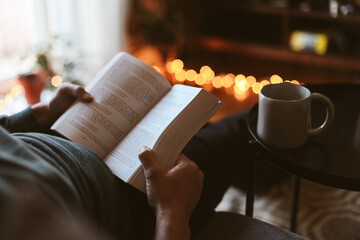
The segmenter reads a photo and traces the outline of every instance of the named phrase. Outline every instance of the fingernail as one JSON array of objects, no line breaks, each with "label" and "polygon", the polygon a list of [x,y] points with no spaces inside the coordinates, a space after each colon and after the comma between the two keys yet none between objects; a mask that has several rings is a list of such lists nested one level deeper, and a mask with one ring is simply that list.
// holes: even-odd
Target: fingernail
[{"label": "fingernail", "polygon": [[89,100],[93,98],[89,93],[85,93],[84,92],[83,97],[85,100]]},{"label": "fingernail", "polygon": [[150,150],[152,149],[147,146],[143,146],[142,148],[141,146],[140,153],[144,152],[148,150]]}]

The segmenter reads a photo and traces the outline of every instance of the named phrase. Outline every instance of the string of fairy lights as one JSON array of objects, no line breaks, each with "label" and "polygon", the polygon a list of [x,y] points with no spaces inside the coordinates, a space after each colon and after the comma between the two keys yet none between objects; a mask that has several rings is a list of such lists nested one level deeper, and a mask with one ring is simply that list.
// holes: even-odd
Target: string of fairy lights
[{"label": "string of fairy lights", "polygon": [[[208,91],[211,91],[215,89],[225,89],[225,92],[234,96],[237,100],[242,101],[248,96],[250,91],[256,94],[259,94],[263,86],[270,84],[275,84],[284,82],[288,82],[300,85],[299,81],[295,80],[283,80],[280,76],[275,74],[266,79],[263,78],[258,82],[254,76],[246,76],[242,74],[234,75],[233,73],[223,74],[216,74],[210,67],[206,65],[201,67],[199,72],[197,72],[193,69],[185,70],[183,60],[177,59],[166,62],[166,70],[172,77],[172,84],[185,84],[187,83],[196,85],[203,88]],[[161,72],[159,68],[155,66],[154,68]]]},{"label": "string of fairy lights", "polygon": [[[175,59],[167,62],[166,65],[166,72],[164,75],[168,77],[170,82],[174,84],[185,84],[196,85],[203,88],[208,91],[212,91],[215,89],[224,89],[227,94],[233,95],[236,100],[241,101],[247,98],[251,91],[256,94],[259,94],[263,86],[270,84],[275,84],[285,82],[301,85],[297,80],[283,80],[280,76],[275,74],[266,79],[262,78],[259,82],[254,76],[246,76],[243,74],[234,75],[233,73],[223,74],[216,74],[209,66],[205,65],[201,67],[199,73],[193,69],[185,69],[183,61],[179,59]],[[0,110],[10,106],[23,92],[23,87],[19,84],[17,84],[11,88],[10,92],[6,93],[0,100]],[[62,84],[63,80],[60,76],[56,75],[51,78],[51,83],[54,88],[58,87]],[[158,72],[163,73],[159,67],[153,66]]]}]

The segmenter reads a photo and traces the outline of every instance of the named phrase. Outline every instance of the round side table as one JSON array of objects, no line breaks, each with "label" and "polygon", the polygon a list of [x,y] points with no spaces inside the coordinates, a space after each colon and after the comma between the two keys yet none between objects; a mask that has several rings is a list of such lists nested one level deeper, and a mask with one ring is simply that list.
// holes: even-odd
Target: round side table
[{"label": "round side table", "polygon": [[[257,161],[265,159],[271,162],[285,171],[295,176],[295,182],[291,226],[291,231],[295,232],[296,228],[296,219],[298,206],[300,183],[301,178],[332,187],[355,191],[360,191],[360,85],[356,84],[320,84],[306,86],[312,92],[316,92],[321,93],[329,97],[333,103],[335,111],[335,115],[333,123],[327,131],[321,135],[310,138],[303,146],[295,149],[284,150],[272,148],[263,144],[256,134],[257,116],[258,109],[256,105],[251,109],[247,121],[248,129],[252,137],[250,144],[254,151],[251,161],[252,165],[252,174],[249,180],[249,186],[247,191],[246,208],[246,215],[252,216],[253,208],[257,166]],[[312,119],[312,125],[315,127],[322,123],[326,113],[324,107],[319,103],[313,101],[311,109]]]}]

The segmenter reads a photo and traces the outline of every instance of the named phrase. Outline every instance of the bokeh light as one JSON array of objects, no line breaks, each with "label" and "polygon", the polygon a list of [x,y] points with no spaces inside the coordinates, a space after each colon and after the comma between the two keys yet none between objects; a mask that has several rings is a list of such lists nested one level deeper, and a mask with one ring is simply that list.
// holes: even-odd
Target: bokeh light
[{"label": "bokeh light", "polygon": [[226,89],[227,88],[231,87],[234,83],[235,76],[232,75],[234,74],[230,75],[232,74],[227,74],[227,75],[223,77],[223,85]]},{"label": "bokeh light", "polygon": [[51,82],[51,83],[54,87],[58,87],[62,84],[62,80],[63,81],[61,77],[56,75],[57,76],[52,77]]},{"label": "bokeh light", "polygon": [[172,60],[171,67],[172,72],[176,73],[182,71],[184,66],[184,63],[179,59],[175,59],[173,62]]},{"label": "bokeh light", "polygon": [[270,81],[272,84],[276,84],[284,82],[283,81],[283,79],[278,75],[272,75],[270,79]]},{"label": "bokeh light", "polygon": [[256,82],[256,78],[252,76],[248,76],[246,79],[246,81],[249,87],[252,87],[255,82]]},{"label": "bokeh light", "polygon": [[6,104],[5,103],[5,102],[2,98],[0,101],[0,109],[4,109]]},{"label": "bokeh light", "polygon": [[246,80],[246,77],[242,74],[240,74],[235,77],[235,82],[238,83],[243,80]]},{"label": "bokeh light", "polygon": [[186,79],[190,81],[195,81],[195,80],[197,76],[197,74],[195,70],[191,69],[192,70],[188,70],[186,73]]},{"label": "bokeh light", "polygon": [[222,77],[218,76],[216,76],[212,81],[212,85],[216,88],[221,88],[223,86],[223,82]]},{"label": "bokeh light", "polygon": [[267,80],[262,80],[260,83],[261,87],[265,87],[263,86],[267,85],[271,83]]},{"label": "bokeh light", "polygon": [[261,84],[259,82],[255,82],[257,83],[254,83],[252,87],[253,91],[255,94],[259,94],[262,88]]},{"label": "bokeh light", "polygon": [[184,82],[186,78],[186,72],[183,70],[180,71],[175,73],[175,77],[177,81],[182,82]]},{"label": "bokeh light", "polygon": [[196,84],[200,86],[206,83],[206,80],[202,74],[197,74],[195,81]]},{"label": "bokeh light", "polygon": [[[175,59],[175,60],[167,62],[164,69],[174,77],[174,83],[186,84],[185,80],[192,82],[197,85],[208,91],[212,91],[215,89],[222,89],[226,94],[234,96],[238,101],[242,101],[249,96],[251,91],[255,94],[259,94],[261,90],[265,85],[272,84],[276,84],[280,83],[287,82],[300,85],[299,81],[295,80],[283,80],[283,78],[276,74],[272,75],[269,79],[264,79],[258,82],[256,78],[251,75],[247,76],[247,77],[243,74],[234,75],[233,73],[221,74],[217,74],[213,71],[211,67],[207,65],[202,66],[198,72],[193,69],[185,70],[183,61],[179,59]],[[160,72],[160,69],[155,66],[153,67]]]}]

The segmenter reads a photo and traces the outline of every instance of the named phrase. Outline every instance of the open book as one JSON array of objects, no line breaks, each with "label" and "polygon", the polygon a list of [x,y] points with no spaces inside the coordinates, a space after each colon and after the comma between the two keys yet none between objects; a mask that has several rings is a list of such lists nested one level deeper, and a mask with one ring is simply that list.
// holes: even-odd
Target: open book
[{"label": "open book", "polygon": [[203,89],[182,85],[171,85],[164,77],[151,67],[127,53],[122,52],[118,54],[106,65],[86,88],[94,97],[94,101],[89,104],[76,102],[53,124],[52,129],[56,131],[72,141],[76,142],[96,152],[106,163],[115,175],[139,189],[145,192],[145,180],[143,170],[138,155],[141,147],[146,145],[154,150],[157,159],[163,167],[169,168],[174,165],[179,154],[190,139],[223,105],[218,99]]}]

